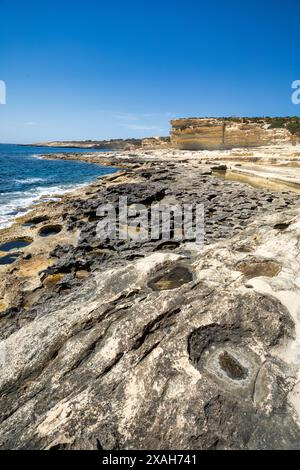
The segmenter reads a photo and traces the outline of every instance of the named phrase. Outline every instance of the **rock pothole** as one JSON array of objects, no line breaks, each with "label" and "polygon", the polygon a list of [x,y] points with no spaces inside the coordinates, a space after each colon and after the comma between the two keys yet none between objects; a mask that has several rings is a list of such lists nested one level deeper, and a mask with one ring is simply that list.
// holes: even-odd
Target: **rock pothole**
[{"label": "rock pothole", "polygon": [[161,272],[152,278],[148,283],[148,287],[155,291],[169,290],[177,288],[184,284],[193,281],[193,275],[191,271],[186,267],[181,265],[176,265],[178,266],[173,267],[168,270]]},{"label": "rock pothole", "polygon": [[220,353],[218,358],[221,369],[227,374],[230,379],[235,380],[239,380],[246,379],[248,374],[248,369],[242,366],[237,359],[225,350]]},{"label": "rock pothole", "polygon": [[0,258],[0,265],[9,265],[11,264],[18,259],[21,255],[21,253],[15,252],[17,253],[12,253],[3,257]]},{"label": "rock pothole", "polygon": [[243,329],[227,325],[213,324],[201,327],[191,333],[188,339],[188,350],[189,358],[194,367],[204,376],[213,381],[223,388],[243,390],[244,396],[249,395],[255,377],[260,364],[259,360],[256,356],[247,346],[243,338],[246,333]]},{"label": "rock pothole", "polygon": [[16,249],[21,249],[26,247],[31,244],[33,240],[31,239],[14,239],[16,240],[11,240],[0,244],[0,251],[7,252],[9,252]]},{"label": "rock pothole", "polygon": [[32,227],[39,224],[43,222],[45,222],[49,220],[49,217],[47,216],[37,216],[27,220],[25,223],[21,224],[25,227]]},{"label": "rock pothole", "polygon": [[274,277],[278,275],[281,270],[281,265],[274,261],[255,258],[248,258],[239,262],[237,265],[237,269],[241,272],[248,278],[263,276],[270,277]]},{"label": "rock pothole", "polygon": [[61,232],[62,228],[61,226],[57,224],[58,225],[48,225],[41,228],[39,232],[39,236],[44,237],[53,236]]},{"label": "rock pothole", "polygon": [[44,278],[43,281],[43,286],[46,288],[51,288],[58,284],[64,277],[65,275],[65,273],[57,273],[55,274],[49,275]]},{"label": "rock pothole", "polygon": [[279,223],[275,224],[273,228],[277,230],[284,230],[286,229],[290,226],[290,222],[281,222],[283,223]]}]

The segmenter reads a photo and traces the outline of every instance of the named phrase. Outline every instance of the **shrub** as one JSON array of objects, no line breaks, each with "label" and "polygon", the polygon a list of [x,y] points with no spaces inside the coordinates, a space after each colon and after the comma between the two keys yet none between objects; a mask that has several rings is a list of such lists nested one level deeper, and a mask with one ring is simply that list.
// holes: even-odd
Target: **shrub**
[{"label": "shrub", "polygon": [[296,122],[291,122],[287,124],[286,128],[288,129],[291,134],[300,136],[300,121],[294,121]]},{"label": "shrub", "polygon": [[286,127],[287,118],[270,118],[270,120],[268,120],[270,123],[269,128],[282,128]]}]

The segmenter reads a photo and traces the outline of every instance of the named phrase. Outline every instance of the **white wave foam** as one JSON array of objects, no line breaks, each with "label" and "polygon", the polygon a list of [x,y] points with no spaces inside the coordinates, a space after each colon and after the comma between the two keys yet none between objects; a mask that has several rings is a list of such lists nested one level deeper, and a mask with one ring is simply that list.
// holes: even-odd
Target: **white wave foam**
[{"label": "white wave foam", "polygon": [[40,154],[34,154],[32,155],[30,156],[32,157],[40,160],[44,160],[46,158]]},{"label": "white wave foam", "polygon": [[32,177],[34,178],[16,179],[13,181],[17,183],[29,184],[42,182],[47,180],[43,178],[41,178],[35,177],[37,178]]},{"label": "white wave foam", "polygon": [[26,192],[0,193],[1,198],[0,199],[0,229],[11,226],[15,218],[30,212],[34,206],[42,202],[53,200],[59,200],[58,196],[75,190],[88,185],[90,183],[83,183],[85,184],[72,185],[70,184],[62,186],[36,187]]}]

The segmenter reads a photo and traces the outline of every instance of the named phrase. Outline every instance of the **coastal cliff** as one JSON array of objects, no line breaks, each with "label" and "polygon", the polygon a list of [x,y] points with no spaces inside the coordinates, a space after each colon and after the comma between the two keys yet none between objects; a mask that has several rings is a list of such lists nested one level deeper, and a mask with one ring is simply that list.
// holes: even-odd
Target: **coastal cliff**
[{"label": "coastal cliff", "polygon": [[291,118],[189,118],[172,120],[171,141],[173,147],[180,149],[203,150],[208,150],[227,149],[239,147],[253,147],[288,142],[295,143],[299,141],[298,130],[298,120]]}]

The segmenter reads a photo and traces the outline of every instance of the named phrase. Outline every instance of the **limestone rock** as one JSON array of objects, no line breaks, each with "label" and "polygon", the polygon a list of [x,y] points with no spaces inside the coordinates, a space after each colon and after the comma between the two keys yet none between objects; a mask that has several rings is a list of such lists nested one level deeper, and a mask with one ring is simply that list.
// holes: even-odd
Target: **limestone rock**
[{"label": "limestone rock", "polygon": [[[0,380],[1,400],[0,444],[2,448],[52,448],[95,449],[100,445],[105,449],[145,448],[216,449],[297,448],[300,436],[299,418],[289,397],[298,379],[300,361],[296,346],[299,340],[299,323],[296,305],[300,305],[300,297],[294,282],[300,275],[297,242],[300,231],[300,214],[295,210],[288,215],[294,222],[281,232],[273,228],[278,221],[278,215],[266,216],[232,239],[207,248],[190,259],[178,254],[157,252],[122,266],[95,273],[64,296],[55,295],[40,306],[34,318],[0,343],[1,351],[5,351]],[[256,258],[280,265],[281,269],[270,278],[263,265],[262,272],[258,271]],[[256,263],[251,279],[249,268],[243,276],[240,265]],[[241,250],[241,244],[252,246],[251,255]],[[261,240],[253,245],[253,238]]]},{"label": "limestone rock", "polygon": [[211,150],[220,149],[228,149],[242,147],[253,147],[285,142],[291,142],[294,138],[286,128],[271,128],[268,119],[227,118],[190,118],[188,119],[176,119],[171,121],[172,128],[171,135],[171,142],[174,147],[181,149],[196,149],[200,150],[207,149]]}]

